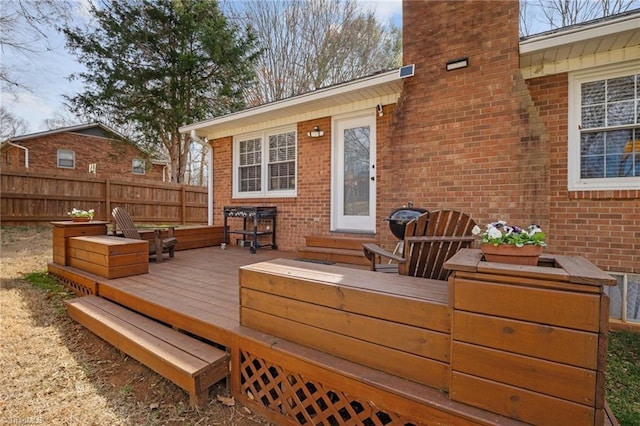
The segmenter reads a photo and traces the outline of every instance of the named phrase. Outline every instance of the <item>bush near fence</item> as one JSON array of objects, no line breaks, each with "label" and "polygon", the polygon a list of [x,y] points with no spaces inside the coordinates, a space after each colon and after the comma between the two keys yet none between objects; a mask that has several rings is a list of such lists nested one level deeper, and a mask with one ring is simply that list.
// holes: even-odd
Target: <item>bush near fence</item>
[{"label": "bush near fence", "polygon": [[20,225],[63,220],[69,220],[68,212],[75,208],[84,210],[95,209],[95,220],[111,221],[110,211],[118,205],[128,211],[135,222],[146,223],[191,224],[207,224],[207,188],[177,184],[146,181],[88,178],[12,172],[1,172],[0,177],[0,221],[4,224]]}]

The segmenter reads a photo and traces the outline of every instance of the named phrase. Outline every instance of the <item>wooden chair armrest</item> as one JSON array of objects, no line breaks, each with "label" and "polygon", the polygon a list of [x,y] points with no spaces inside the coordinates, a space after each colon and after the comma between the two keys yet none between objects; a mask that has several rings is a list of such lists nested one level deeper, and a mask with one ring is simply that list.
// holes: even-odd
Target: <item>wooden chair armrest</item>
[{"label": "wooden chair armrest", "polygon": [[371,264],[371,270],[374,271],[376,270],[376,260],[380,261],[377,263],[381,263],[381,259],[384,258],[390,259],[398,262],[399,263],[404,263],[407,261],[402,257],[394,254],[386,250],[375,244],[371,243],[363,244],[363,250],[366,258],[370,260]]}]

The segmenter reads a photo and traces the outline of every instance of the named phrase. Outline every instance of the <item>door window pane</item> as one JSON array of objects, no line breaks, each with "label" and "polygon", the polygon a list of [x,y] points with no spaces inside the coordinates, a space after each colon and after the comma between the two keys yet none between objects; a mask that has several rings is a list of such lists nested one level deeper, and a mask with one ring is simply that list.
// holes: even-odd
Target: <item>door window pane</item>
[{"label": "door window pane", "polygon": [[369,216],[369,187],[370,183],[369,179],[370,171],[370,130],[369,126],[349,128],[344,130],[344,156],[343,160],[344,164],[344,215],[355,216]]}]

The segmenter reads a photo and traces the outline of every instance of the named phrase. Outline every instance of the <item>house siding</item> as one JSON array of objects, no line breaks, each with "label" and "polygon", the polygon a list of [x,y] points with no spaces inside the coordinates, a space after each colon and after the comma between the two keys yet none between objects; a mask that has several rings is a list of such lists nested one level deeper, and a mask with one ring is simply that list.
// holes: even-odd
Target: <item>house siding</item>
[{"label": "house siding", "polygon": [[[379,218],[408,203],[431,210],[456,209],[464,211],[480,224],[502,219],[521,226],[536,223],[548,233],[547,253],[583,256],[604,270],[640,273],[640,191],[608,191],[568,192],[567,187],[567,154],[568,86],[566,73],[525,80],[519,65],[518,1],[408,1],[403,3],[403,63],[415,65],[415,75],[404,80],[403,92],[397,103],[385,105],[383,115],[377,117],[376,211]],[[298,174],[297,198],[232,200],[232,137],[212,140],[214,150],[215,222],[221,223],[223,205],[276,205],[278,209],[278,244],[282,249],[293,250],[304,245],[304,236],[314,234],[329,234],[331,229],[331,117],[298,122]],[[385,221],[377,220],[375,237],[391,250],[396,242]],[[469,58],[469,67],[446,72],[445,63],[461,57]],[[323,138],[309,139],[305,133],[317,125],[325,131]]]},{"label": "house siding", "polygon": [[[152,165],[147,159],[147,169],[145,175],[137,175],[132,173],[132,159],[145,157],[132,143],[118,140],[76,133],[58,133],[17,142],[16,143],[29,149],[29,168],[25,170],[25,150],[12,146],[3,149],[2,156],[2,170],[18,172],[51,173],[61,176],[77,176],[88,177],[89,164],[97,163],[97,170],[96,177],[102,178],[111,176],[119,178],[140,179],[147,179],[157,181],[162,181],[163,165]],[[71,169],[57,167],[57,153],[59,149],[71,150],[75,152],[75,167]]]},{"label": "house siding", "polygon": [[568,75],[563,73],[556,75],[527,80],[527,84],[544,125],[550,142],[550,202],[549,207],[551,219],[548,232],[553,238],[553,251],[566,255],[584,256],[604,270],[632,273],[640,273],[640,190],[608,191],[569,191],[567,187],[568,137],[567,119],[568,115]]},{"label": "house siding", "polygon": [[[298,152],[297,173],[297,197],[233,199],[232,192],[233,160],[232,156],[233,138],[229,137],[216,139],[210,142],[214,152],[214,223],[222,224],[224,220],[223,213],[223,206],[256,206],[277,206],[277,244],[281,249],[294,250],[305,245],[305,236],[310,235],[328,235],[331,224],[331,116],[297,123],[297,148]],[[378,118],[377,123],[378,147],[386,145],[385,135],[389,134],[390,114]],[[308,137],[306,133],[311,130],[315,125],[324,130],[324,136],[317,138]],[[236,228],[240,222],[230,222],[229,227]],[[384,111],[392,111],[392,106],[387,106]],[[235,240],[229,243],[235,244]]]}]

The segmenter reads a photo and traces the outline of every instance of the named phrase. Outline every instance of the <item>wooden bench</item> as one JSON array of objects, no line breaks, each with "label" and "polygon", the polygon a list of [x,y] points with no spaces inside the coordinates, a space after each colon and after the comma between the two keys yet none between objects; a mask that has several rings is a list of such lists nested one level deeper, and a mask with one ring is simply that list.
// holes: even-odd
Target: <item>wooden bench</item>
[{"label": "wooden bench", "polygon": [[148,241],[143,241],[104,235],[69,237],[68,242],[68,265],[110,279],[148,273]]},{"label": "wooden bench", "polygon": [[241,267],[239,272],[240,292],[240,319],[242,325],[416,382],[444,390],[449,387],[450,316],[447,282],[443,281],[378,273],[348,268],[306,263],[294,260],[278,259]]},{"label": "wooden bench", "polygon": [[227,377],[229,369],[229,354],[203,342],[186,335],[102,298],[95,296],[87,296],[66,301],[67,310],[71,318],[83,325],[103,339],[177,385],[190,394],[190,404],[197,406],[207,404],[209,387]]}]

